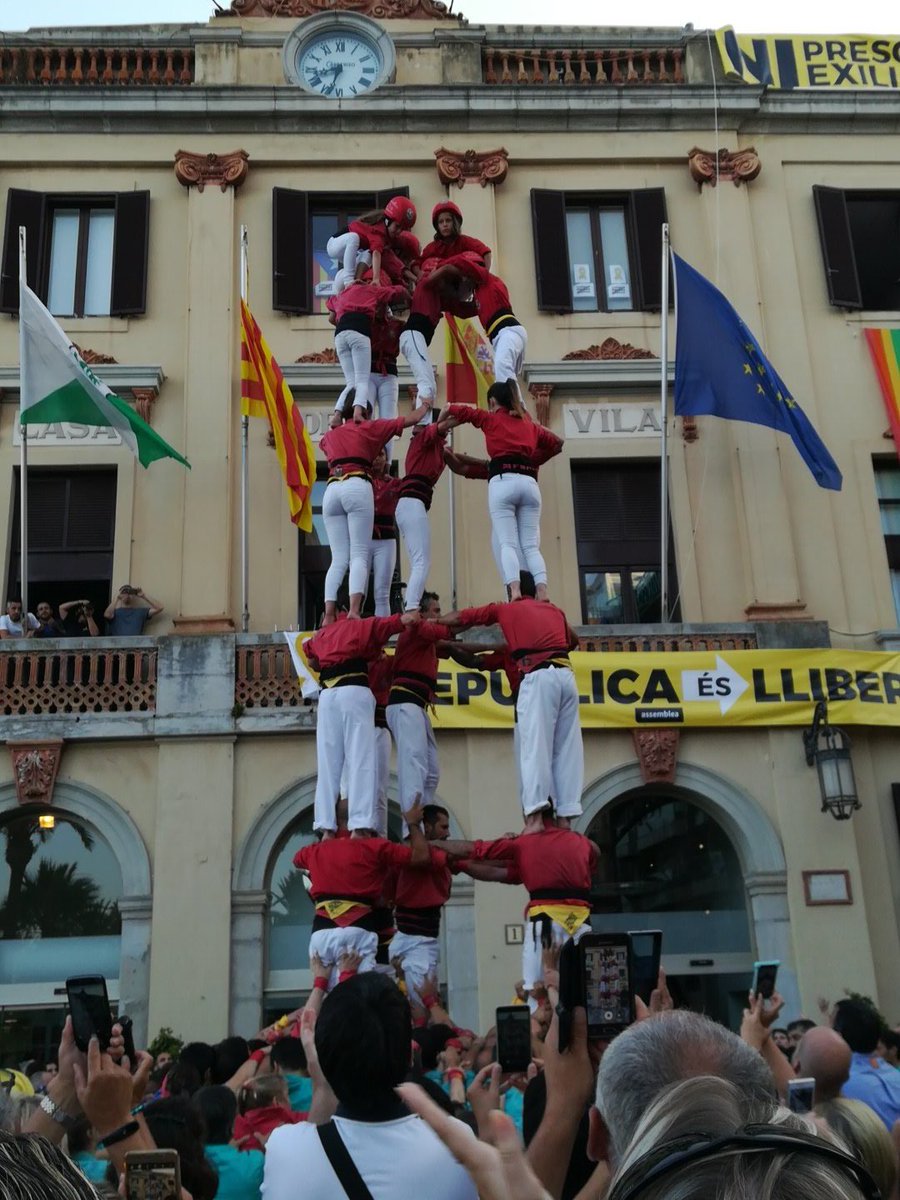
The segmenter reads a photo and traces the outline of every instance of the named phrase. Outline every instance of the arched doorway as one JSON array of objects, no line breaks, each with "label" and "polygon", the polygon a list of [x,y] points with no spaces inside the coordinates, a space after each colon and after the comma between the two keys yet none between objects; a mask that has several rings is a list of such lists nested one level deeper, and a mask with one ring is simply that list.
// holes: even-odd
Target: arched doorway
[{"label": "arched doorway", "polygon": [[644,786],[636,763],[609,773],[588,788],[580,828],[601,845],[601,859],[595,881],[593,928],[614,931],[657,929],[663,930],[663,959],[677,1003],[705,1012],[735,1029],[739,1023],[755,958],[776,958],[783,962],[778,983],[791,1011],[797,1004],[796,982],[792,967],[783,852],[775,830],[757,802],[731,782],[700,766],[680,764],[674,785]]}]

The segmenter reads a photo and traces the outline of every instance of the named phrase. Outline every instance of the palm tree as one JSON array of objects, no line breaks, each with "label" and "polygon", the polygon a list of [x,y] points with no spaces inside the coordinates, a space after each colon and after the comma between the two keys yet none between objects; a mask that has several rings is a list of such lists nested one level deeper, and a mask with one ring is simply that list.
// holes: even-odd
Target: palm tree
[{"label": "palm tree", "polygon": [[[270,904],[271,919],[274,925],[294,925],[304,922],[304,916],[308,921],[312,903],[303,882],[303,872],[292,868],[279,882],[271,893]],[[275,911],[277,907],[282,911]]]},{"label": "palm tree", "polygon": [[[21,936],[18,932],[21,895],[28,867],[40,845],[45,844],[51,831],[40,828],[36,811],[33,815],[19,814],[3,827],[3,833],[6,841],[5,858],[10,874],[7,896],[0,912],[0,937],[5,940]],[[91,834],[79,824],[67,821],[75,831],[88,852],[93,848],[94,840]]]},{"label": "palm tree", "polygon": [[108,935],[119,934],[121,925],[117,904],[102,899],[97,883],[88,877],[78,876],[76,864],[55,863],[42,859],[33,874],[24,876],[18,900],[21,914],[16,934],[19,938],[45,938]]}]

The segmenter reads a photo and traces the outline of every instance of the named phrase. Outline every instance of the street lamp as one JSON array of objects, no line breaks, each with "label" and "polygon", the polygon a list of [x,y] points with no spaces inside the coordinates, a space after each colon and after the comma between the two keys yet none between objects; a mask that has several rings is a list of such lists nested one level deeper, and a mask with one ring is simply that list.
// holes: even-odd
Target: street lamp
[{"label": "street lamp", "polygon": [[822,802],[821,812],[830,812],[836,820],[848,820],[854,811],[862,807],[858,798],[850,750],[851,740],[843,730],[828,724],[827,707],[824,701],[819,701],[815,707],[811,728],[802,732],[807,765],[816,766]]}]

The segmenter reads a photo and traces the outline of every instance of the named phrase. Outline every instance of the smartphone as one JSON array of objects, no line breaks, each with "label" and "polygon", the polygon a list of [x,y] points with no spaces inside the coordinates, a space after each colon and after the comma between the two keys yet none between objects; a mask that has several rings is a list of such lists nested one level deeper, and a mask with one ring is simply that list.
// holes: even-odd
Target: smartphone
[{"label": "smartphone", "polygon": [[532,1062],[531,1045],[531,1012],[527,1005],[497,1007],[495,1015],[497,1058],[503,1072],[517,1073],[526,1071]]},{"label": "smartphone", "polygon": [[809,1077],[807,1078],[798,1078],[789,1080],[787,1094],[788,1106],[791,1111],[799,1113],[808,1113],[813,1110],[815,1102],[815,1078]]},{"label": "smartphone", "polygon": [[632,945],[632,990],[634,995],[639,997],[649,1005],[652,992],[657,987],[660,965],[662,938],[662,930],[642,930],[628,932]]},{"label": "smartphone", "polygon": [[626,933],[614,934],[592,934],[582,937],[577,946],[581,962],[589,1037],[608,1039],[615,1036],[635,1021],[631,937]]},{"label": "smartphone", "polygon": [[780,965],[780,960],[755,961],[751,991],[753,995],[760,995],[764,999],[770,999],[775,989],[775,985],[778,969]]},{"label": "smartphone", "polygon": [[179,1156],[177,1151],[164,1149],[149,1151],[135,1151],[125,1154],[125,1200],[181,1200],[181,1188]]},{"label": "smartphone", "polygon": [[128,1057],[130,1068],[133,1074],[137,1066],[135,1046],[133,1035],[133,1023],[131,1018],[126,1014],[122,1014],[115,1020],[121,1027],[124,1043],[124,1055]]},{"label": "smartphone", "polygon": [[69,1008],[72,1018],[75,1041],[80,1050],[87,1051],[90,1038],[97,1035],[101,1050],[107,1050],[112,1032],[112,1020],[105,978],[100,975],[70,977],[66,982],[66,989]]}]

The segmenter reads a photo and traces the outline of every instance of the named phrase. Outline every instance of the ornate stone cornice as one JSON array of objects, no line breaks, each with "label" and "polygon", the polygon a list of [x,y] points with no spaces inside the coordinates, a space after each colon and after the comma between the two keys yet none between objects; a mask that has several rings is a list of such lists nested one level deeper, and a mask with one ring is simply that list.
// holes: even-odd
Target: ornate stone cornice
[{"label": "ornate stone cornice", "polygon": [[461,189],[468,180],[476,181],[484,188],[490,183],[496,185],[502,184],[507,176],[509,167],[508,154],[505,148],[481,152],[471,149],[459,153],[442,147],[434,151],[438,176],[442,185],[447,186],[455,184]]},{"label": "ornate stone cornice", "polygon": [[555,385],[547,383],[531,383],[528,388],[529,394],[535,399],[536,414],[539,424],[545,426],[549,425],[550,407],[550,399]]},{"label": "ornate stone cornice", "polygon": [[338,363],[337,355],[333,347],[327,347],[322,350],[308,353],[300,356],[295,361],[299,363],[328,364],[329,365]]},{"label": "ornate stone cornice", "polygon": [[63,740],[48,740],[27,742],[9,742],[17,800],[21,804],[52,804],[54,787],[60,764],[63,747]]},{"label": "ornate stone cornice", "polygon": [[202,193],[207,184],[218,184],[224,193],[230,185],[237,189],[245,180],[249,170],[249,155],[243,149],[220,155],[214,153],[202,154],[180,150],[175,155],[175,173],[177,181],[188,188],[194,186]]},{"label": "ornate stone cornice", "polygon": [[627,343],[623,344],[613,337],[609,337],[599,346],[595,344],[583,349],[572,351],[563,356],[563,361],[574,360],[615,360],[654,359],[658,357],[647,349],[637,348]]},{"label": "ornate stone cornice", "polygon": [[377,19],[413,19],[432,20],[457,19],[461,14],[451,14],[446,5],[435,0],[233,0],[230,9],[217,11],[214,15],[218,16],[303,18],[329,12],[344,11],[357,13]]},{"label": "ornate stone cornice", "polygon": [[114,357],[97,352],[92,349],[80,347],[77,343],[72,343],[82,359],[88,365],[107,365],[114,364],[118,365],[118,361]]},{"label": "ornate stone cornice", "polygon": [[679,730],[671,728],[634,728],[632,732],[633,741],[640,768],[642,778],[645,784],[662,783],[673,783],[676,775],[679,743]]},{"label": "ornate stone cornice", "polygon": [[157,391],[151,388],[144,388],[136,387],[132,389],[132,396],[134,400],[134,405],[138,414],[147,424],[151,424],[152,407],[157,395]]},{"label": "ornate stone cornice", "polygon": [[741,182],[748,183],[758,177],[761,170],[761,161],[754,147],[733,151],[722,148],[717,153],[695,147],[688,154],[688,165],[691,176],[697,183],[700,190],[705,182],[715,187],[718,180],[731,181],[738,187]]}]

